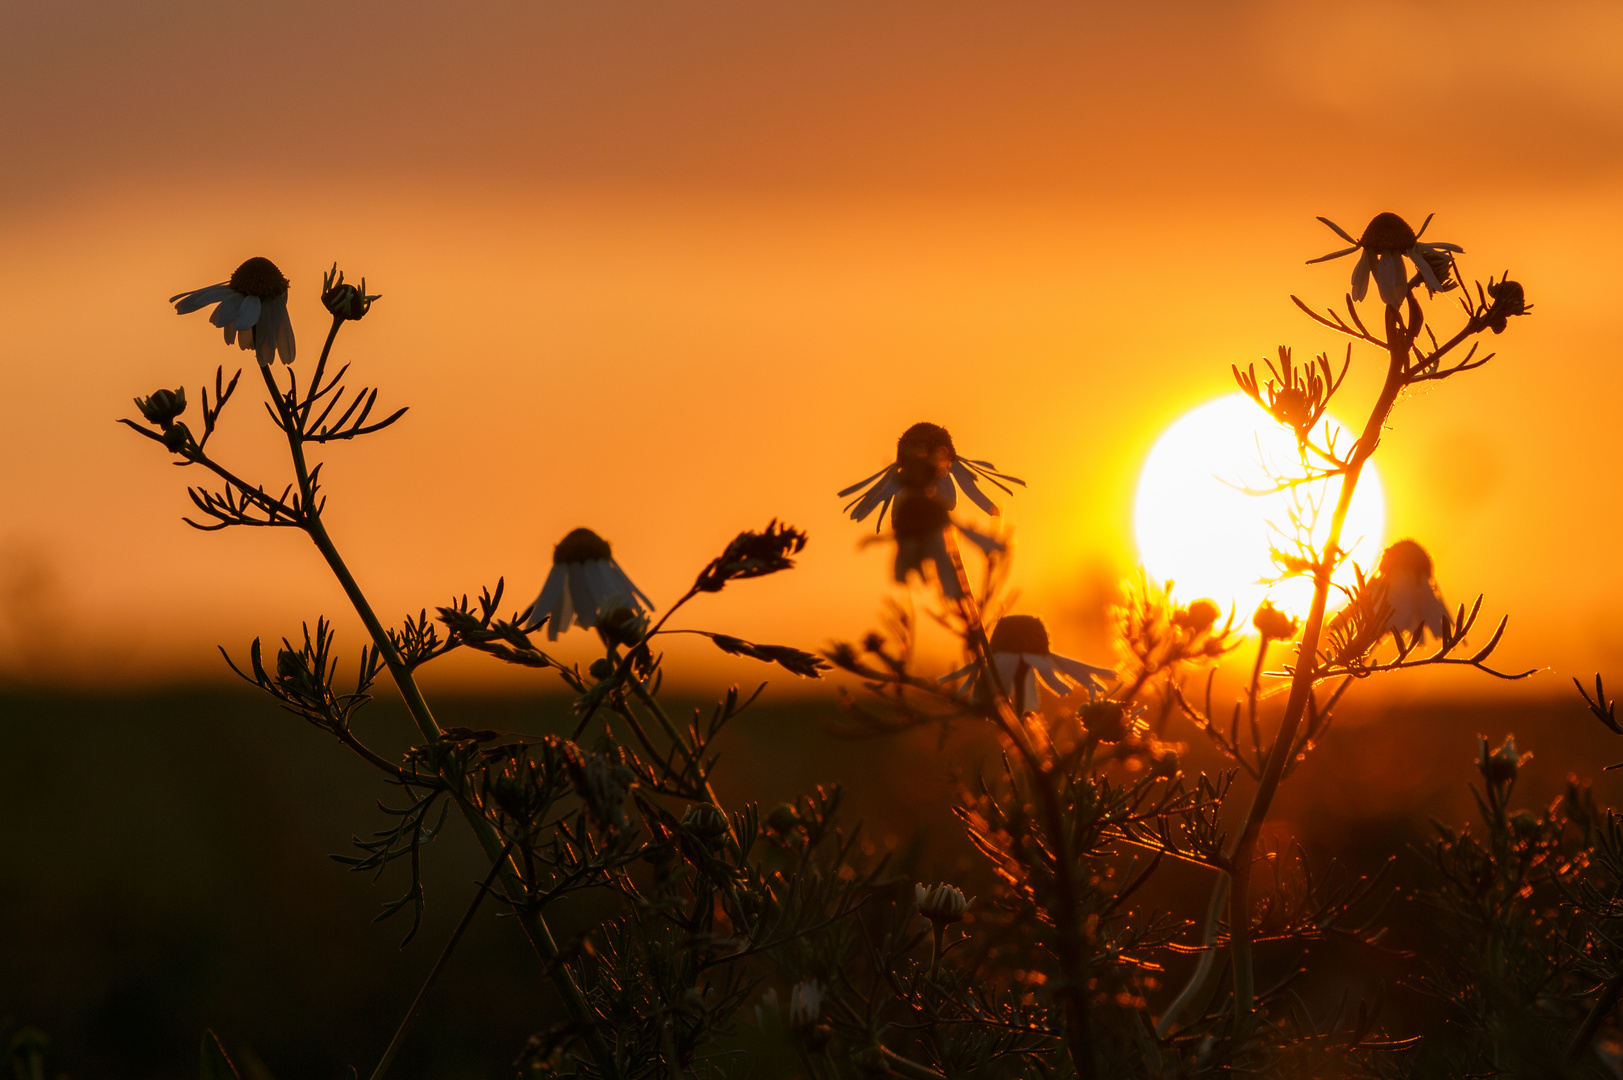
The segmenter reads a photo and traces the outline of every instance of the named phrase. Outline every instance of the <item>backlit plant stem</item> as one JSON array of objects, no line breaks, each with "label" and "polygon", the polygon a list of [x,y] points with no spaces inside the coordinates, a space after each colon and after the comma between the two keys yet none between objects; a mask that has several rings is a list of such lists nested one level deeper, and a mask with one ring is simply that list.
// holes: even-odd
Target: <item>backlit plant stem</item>
[{"label": "backlit plant stem", "polygon": [[[528,892],[500,834],[463,789],[460,778],[446,773],[437,757],[443,746],[443,733],[410,670],[341,556],[322,522],[304,451],[304,435],[295,404],[284,397],[268,365],[259,366],[288,442],[303,505],[302,525],[336,577],[382,657],[422,737],[436,753],[435,765],[491,863],[499,867],[502,884],[526,933],[574,1020],[582,1027],[589,1051],[604,1076],[619,1076],[617,1061],[598,1027],[598,1019],[566,965],[559,962],[560,950],[543,916],[523,902]],[[316,370],[322,371],[343,320],[336,316]]]},{"label": "backlit plant stem", "polygon": [[1405,366],[1414,334],[1403,326],[1395,309],[1386,307],[1386,327],[1389,364],[1384,384],[1346,468],[1327,538],[1314,570],[1314,593],[1302,636],[1285,711],[1278,732],[1266,760],[1251,807],[1230,858],[1229,924],[1234,975],[1236,1015],[1244,1021],[1256,1007],[1250,920],[1249,883],[1260,832],[1293,749],[1296,736],[1319,673],[1318,656],[1333,569],[1336,562],[1345,518],[1364,464],[1373,455],[1386,420],[1405,382]]},{"label": "backlit plant stem", "polygon": [[992,686],[995,720],[1024,762],[1039,800],[1052,853],[1055,887],[1055,910],[1051,912],[1056,934],[1055,955],[1060,971],[1060,994],[1065,1023],[1065,1036],[1078,1080],[1093,1080],[1096,1074],[1089,1018],[1089,1005],[1083,940],[1073,869],[1081,853],[1072,853],[1060,793],[1053,788],[1053,772],[1046,767],[1026,735],[1022,718],[1016,714],[991,657],[990,644],[954,535],[949,531],[948,547],[961,594],[959,605],[966,623],[966,635]]}]

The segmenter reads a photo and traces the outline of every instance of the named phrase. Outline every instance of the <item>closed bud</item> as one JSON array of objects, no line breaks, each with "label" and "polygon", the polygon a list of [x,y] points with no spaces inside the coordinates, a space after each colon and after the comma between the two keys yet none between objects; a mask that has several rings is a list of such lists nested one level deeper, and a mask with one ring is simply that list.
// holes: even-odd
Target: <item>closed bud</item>
[{"label": "closed bud", "polygon": [[187,405],[184,387],[171,390],[160,389],[145,399],[137,398],[134,402],[146,420],[167,432],[176,418],[185,411]]},{"label": "closed bud", "polygon": [[1288,641],[1295,637],[1298,627],[1297,621],[1275,607],[1271,601],[1265,601],[1255,611],[1252,622],[1255,629],[1264,637],[1271,640]]},{"label": "closed bud", "polygon": [[163,432],[162,442],[166,449],[179,454],[191,441],[191,434],[185,423],[177,422]]},{"label": "closed bud", "polygon": [[1498,749],[1490,752],[1487,737],[1479,735],[1479,751],[1478,770],[1489,784],[1508,784],[1516,779],[1520,764],[1532,756],[1517,752],[1513,735],[1508,735]]},{"label": "closed bud", "polygon": [[718,839],[729,831],[729,822],[727,816],[721,809],[710,803],[694,803],[684,814],[682,821],[683,827],[702,838],[708,840]]},{"label": "closed bud", "polygon": [[794,806],[786,803],[777,806],[767,816],[766,823],[769,828],[778,833],[785,834],[793,830],[803,822],[801,816]]},{"label": "closed bud", "polygon": [[1174,624],[1186,630],[1192,635],[1198,635],[1211,629],[1221,614],[1219,607],[1212,600],[1200,599],[1175,612],[1172,620]]},{"label": "closed bud", "polygon": [[816,1025],[820,1017],[822,992],[820,985],[814,979],[794,984],[791,993],[787,1018],[790,1027],[800,1033],[810,1032]]},{"label": "closed bud", "polygon": [[366,285],[364,277],[359,288],[345,281],[335,262],[333,269],[324,275],[322,301],[327,310],[337,318],[348,320],[359,320],[366,315],[373,301],[380,298],[380,294],[368,296],[365,291]]},{"label": "closed bud", "polygon": [[1130,732],[1126,711],[1122,703],[1111,700],[1101,700],[1084,705],[1077,716],[1090,736],[1100,742],[1113,743],[1125,739]]},{"label": "closed bud", "polygon": [[593,679],[600,682],[608,678],[613,674],[616,665],[611,659],[604,657],[594,660],[590,665],[588,671]]}]

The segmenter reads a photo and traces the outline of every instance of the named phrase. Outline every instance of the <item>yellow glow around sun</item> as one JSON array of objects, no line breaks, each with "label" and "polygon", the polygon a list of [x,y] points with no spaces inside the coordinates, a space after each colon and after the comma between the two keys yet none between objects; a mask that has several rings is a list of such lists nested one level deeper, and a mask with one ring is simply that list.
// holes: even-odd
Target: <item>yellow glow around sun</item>
[{"label": "yellow glow around sun", "polygon": [[[1304,616],[1311,600],[1312,584],[1300,576],[1270,585],[1263,583],[1279,574],[1270,554],[1270,545],[1293,551],[1292,507],[1304,511],[1304,524],[1311,519],[1315,547],[1327,538],[1330,513],[1340,489],[1339,477],[1268,495],[1249,495],[1235,487],[1268,488],[1273,475],[1301,475],[1295,440],[1245,395],[1236,393],[1195,408],[1173,423],[1156,442],[1141,472],[1134,508],[1135,535],[1141,560],[1153,581],[1175,581],[1174,594],[1182,602],[1208,596],[1226,609],[1233,603],[1236,623],[1250,630],[1250,615],[1266,597],[1292,616]],[[1373,464],[1366,464],[1349,510],[1341,542],[1351,553],[1334,580],[1351,586],[1354,560],[1368,572],[1379,556],[1384,525],[1384,494]],[[1352,446],[1353,435],[1327,416],[1338,453]]]}]

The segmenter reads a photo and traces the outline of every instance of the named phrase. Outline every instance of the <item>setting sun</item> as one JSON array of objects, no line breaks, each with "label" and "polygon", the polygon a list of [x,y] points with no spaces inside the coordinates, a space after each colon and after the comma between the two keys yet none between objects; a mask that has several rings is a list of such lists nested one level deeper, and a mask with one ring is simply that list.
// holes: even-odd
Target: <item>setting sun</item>
[{"label": "setting sun", "polygon": [[[1273,477],[1299,474],[1295,440],[1243,394],[1236,393],[1194,408],[1168,427],[1153,447],[1140,474],[1134,509],[1134,530],[1141,561],[1153,580],[1172,580],[1180,600],[1209,597],[1225,607],[1234,604],[1236,622],[1249,627],[1250,614],[1266,597],[1294,617],[1305,614],[1311,595],[1311,583],[1303,578],[1274,582],[1279,572],[1270,555],[1271,545],[1293,551],[1296,534],[1292,510],[1311,531],[1314,545],[1324,543],[1339,479],[1303,485],[1291,491],[1256,496],[1240,489],[1270,489]],[[1368,571],[1379,556],[1384,520],[1384,494],[1373,464],[1366,466],[1349,510],[1342,541],[1352,554],[1336,576],[1337,583],[1352,584],[1354,561]],[[1350,447],[1353,437],[1339,422],[1327,417],[1337,448]]]}]

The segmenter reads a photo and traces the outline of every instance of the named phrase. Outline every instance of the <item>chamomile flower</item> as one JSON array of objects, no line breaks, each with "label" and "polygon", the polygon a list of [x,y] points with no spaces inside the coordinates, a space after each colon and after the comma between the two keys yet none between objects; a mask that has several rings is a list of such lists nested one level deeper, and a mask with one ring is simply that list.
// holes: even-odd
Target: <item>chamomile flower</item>
[{"label": "chamomile flower", "polygon": [[[1309,261],[1317,263],[1359,252],[1360,256],[1352,272],[1351,295],[1355,301],[1364,300],[1372,275],[1382,300],[1389,306],[1397,306],[1408,296],[1412,285],[1423,281],[1433,293],[1451,287],[1452,253],[1464,253],[1460,246],[1442,242],[1422,242],[1419,238],[1432,218],[1429,214],[1418,233],[1397,214],[1384,212],[1375,216],[1357,240],[1327,218],[1318,218],[1352,246]],[[1405,266],[1404,259],[1412,263],[1417,273],[1413,283]]]},{"label": "chamomile flower", "polygon": [[1347,652],[1360,654],[1376,644],[1384,634],[1408,635],[1417,641],[1423,640],[1427,630],[1439,638],[1446,636],[1452,627],[1450,613],[1439,593],[1433,575],[1433,562],[1423,547],[1413,540],[1406,539],[1395,542],[1384,551],[1376,571],[1349,605],[1337,614],[1331,625],[1332,632],[1344,630],[1354,634]]},{"label": "chamomile flower", "polygon": [[268,258],[256,257],[243,262],[225,282],[177,294],[170,298],[178,314],[186,314],[214,304],[209,322],[223,329],[226,345],[237,344],[244,350],[254,350],[261,366],[270,366],[279,354],[283,363],[292,364],[296,350],[295,339],[287,309],[288,281]]},{"label": "chamomile flower", "polygon": [[[1079,688],[1097,692],[1104,689],[1098,680],[1113,678],[1114,671],[1052,653],[1046,628],[1040,618],[1024,615],[1005,615],[997,624],[990,638],[991,659],[1001,683],[1009,693],[1016,712],[1023,714],[1037,709],[1039,680],[1061,698]],[[974,672],[977,665],[972,664],[944,677],[943,682],[956,680]]]},{"label": "chamomile flower", "polygon": [[927,578],[925,566],[932,566],[943,595],[952,600],[962,599],[964,594],[948,545],[949,531],[954,530],[987,553],[1005,550],[1005,544],[997,538],[954,522],[947,507],[930,494],[920,491],[904,489],[897,495],[892,521],[893,531],[897,547],[894,565],[894,581],[905,584],[910,574],[917,573],[921,579]]},{"label": "chamomile flower", "polygon": [[862,521],[876,509],[881,512],[875,526],[878,531],[892,502],[906,487],[914,486],[922,464],[927,475],[922,478],[938,500],[949,512],[956,507],[957,489],[961,488],[968,498],[989,515],[998,515],[998,507],[978,486],[982,479],[1010,495],[1014,492],[1005,482],[1025,486],[1024,480],[997,472],[990,462],[959,457],[947,429],[931,423],[918,423],[907,429],[899,439],[896,460],[877,473],[839,492],[838,497],[856,496],[844,509],[855,521]]},{"label": "chamomile flower", "polygon": [[612,557],[610,544],[589,529],[577,528],[555,546],[553,566],[524,623],[525,630],[536,630],[545,618],[548,640],[554,640],[572,624],[588,629],[598,626],[598,621],[625,608],[637,616],[655,606],[631,581]]}]

